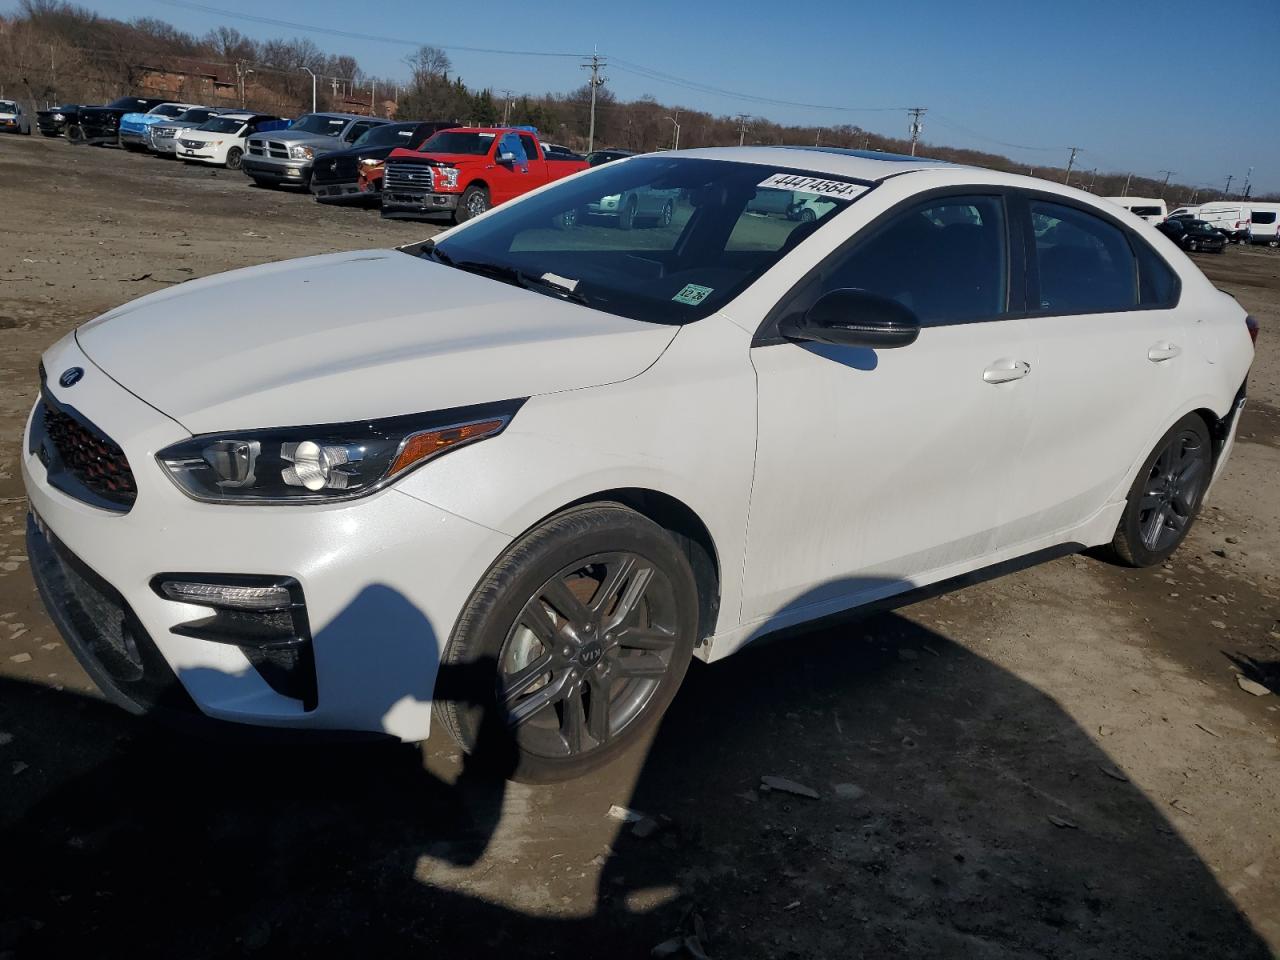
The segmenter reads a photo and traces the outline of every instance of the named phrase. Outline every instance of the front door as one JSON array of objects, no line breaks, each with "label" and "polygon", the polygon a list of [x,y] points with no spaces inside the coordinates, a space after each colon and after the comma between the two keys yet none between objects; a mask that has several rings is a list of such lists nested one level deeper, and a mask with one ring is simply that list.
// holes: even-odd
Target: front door
[{"label": "front door", "polygon": [[1028,434],[1025,321],[1011,317],[1023,307],[1021,245],[1011,243],[1004,197],[997,195],[937,196],[890,211],[817,267],[779,309],[801,311],[829,289],[858,288],[896,299],[917,313],[923,328],[917,342],[904,348],[877,350],[782,342],[756,346],[750,351],[758,380],[758,443],[744,576],[744,623],[807,610],[818,615],[956,572],[1005,544],[1006,502],[1018,478],[1018,457]]}]

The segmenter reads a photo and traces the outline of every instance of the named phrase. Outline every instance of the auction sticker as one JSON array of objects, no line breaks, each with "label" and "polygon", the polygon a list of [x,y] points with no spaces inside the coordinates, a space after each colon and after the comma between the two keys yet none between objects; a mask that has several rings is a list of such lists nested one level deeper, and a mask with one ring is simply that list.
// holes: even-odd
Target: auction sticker
[{"label": "auction sticker", "polygon": [[671,300],[690,305],[697,305],[702,302],[713,292],[713,288],[690,283],[677,293]]},{"label": "auction sticker", "polygon": [[835,198],[853,199],[867,190],[868,186],[843,181],[831,180],[792,174],[774,174],[758,184],[758,188],[765,188],[797,191]]}]

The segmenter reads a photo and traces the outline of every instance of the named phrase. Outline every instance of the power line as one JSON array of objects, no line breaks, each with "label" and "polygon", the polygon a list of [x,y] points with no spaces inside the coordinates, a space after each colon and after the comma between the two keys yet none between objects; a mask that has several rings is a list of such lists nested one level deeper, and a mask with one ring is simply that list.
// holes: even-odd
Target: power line
[{"label": "power line", "polygon": [[852,113],[867,112],[897,112],[908,108],[900,106],[882,106],[870,107],[812,103],[786,100],[735,91],[671,75],[624,59],[614,58],[611,63],[615,69],[675,86],[738,100],[765,104]]},{"label": "power line", "polygon": [[411,47],[432,46],[449,51],[504,55],[561,58],[577,58],[583,55],[578,53],[501,49],[438,43],[401,37],[391,37],[343,30],[281,19],[238,12],[187,0],[155,0],[164,5],[274,26],[351,39],[388,43]]},{"label": "power line", "polygon": [[935,113],[934,121],[968,135],[984,141],[1008,148],[1037,152],[1058,152],[1062,147],[1033,146],[1005,141],[983,135],[949,118]]}]

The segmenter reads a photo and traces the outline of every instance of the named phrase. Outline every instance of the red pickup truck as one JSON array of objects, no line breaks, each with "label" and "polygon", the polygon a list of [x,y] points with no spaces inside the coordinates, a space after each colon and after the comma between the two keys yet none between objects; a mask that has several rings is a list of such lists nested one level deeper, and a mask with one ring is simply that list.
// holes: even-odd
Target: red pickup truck
[{"label": "red pickup truck", "polygon": [[417,151],[399,147],[387,157],[382,186],[382,217],[412,219],[439,213],[451,213],[456,223],[468,220],[496,205],[512,199],[545,184],[588,168],[586,160],[548,159],[536,134],[527,129],[502,127],[452,128],[435,133]]}]

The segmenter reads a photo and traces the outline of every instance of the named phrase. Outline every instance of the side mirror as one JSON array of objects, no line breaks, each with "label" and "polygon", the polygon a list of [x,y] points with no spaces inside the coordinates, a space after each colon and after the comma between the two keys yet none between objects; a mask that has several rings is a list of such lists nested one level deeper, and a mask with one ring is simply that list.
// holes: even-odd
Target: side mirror
[{"label": "side mirror", "polygon": [[788,340],[815,342],[836,345],[883,349],[907,346],[916,340],[920,331],[920,322],[911,310],[895,300],[862,290],[845,288],[833,290],[823,295],[804,313],[783,318],[779,325],[779,333]]},{"label": "side mirror", "polygon": [[514,153],[504,151],[499,153],[497,159],[499,163],[508,164],[514,164],[516,158],[515,157]]}]

